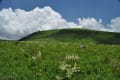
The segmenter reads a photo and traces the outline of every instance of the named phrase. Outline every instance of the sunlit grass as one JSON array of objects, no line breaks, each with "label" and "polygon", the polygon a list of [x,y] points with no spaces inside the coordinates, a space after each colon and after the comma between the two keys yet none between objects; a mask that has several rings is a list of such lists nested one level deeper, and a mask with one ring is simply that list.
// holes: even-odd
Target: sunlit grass
[{"label": "sunlit grass", "polygon": [[[33,39],[34,40],[31,39],[27,41],[0,41],[0,80],[119,80],[120,78],[120,45],[112,44],[97,44],[96,41],[95,41],[91,39],[85,38],[78,40],[78,39],[74,41],[74,39],[70,40],[60,40],[52,38],[39,38],[39,40]],[[68,38],[71,39],[71,38],[72,37]],[[85,47],[80,47],[83,46]]]}]

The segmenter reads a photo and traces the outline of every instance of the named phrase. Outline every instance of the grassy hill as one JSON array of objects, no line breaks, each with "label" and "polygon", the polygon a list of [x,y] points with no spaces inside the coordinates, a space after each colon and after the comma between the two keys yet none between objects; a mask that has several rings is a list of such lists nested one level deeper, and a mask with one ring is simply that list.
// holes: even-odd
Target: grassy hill
[{"label": "grassy hill", "polygon": [[21,39],[22,40],[30,40],[34,41],[32,40],[37,40],[37,41],[41,39],[52,39],[64,42],[81,42],[81,40],[90,41],[100,44],[120,44],[120,33],[105,32],[99,31],[80,29],[65,29],[61,30],[55,30],[43,31],[37,32],[31,35]]},{"label": "grassy hill", "polygon": [[24,38],[19,41],[5,41],[1,40],[0,43],[0,80],[120,80],[120,33],[115,33],[96,31],[77,29],[64,29],[62,30],[53,30],[37,32],[28,36]]}]

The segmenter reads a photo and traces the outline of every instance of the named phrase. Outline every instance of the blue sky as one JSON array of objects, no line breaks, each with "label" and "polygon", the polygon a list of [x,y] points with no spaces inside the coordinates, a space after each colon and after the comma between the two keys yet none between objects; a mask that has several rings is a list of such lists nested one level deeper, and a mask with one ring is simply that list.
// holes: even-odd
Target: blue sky
[{"label": "blue sky", "polygon": [[118,0],[3,0],[1,4],[0,5],[0,9],[7,8],[12,7],[10,8],[16,9],[20,8],[21,9],[27,10],[28,11],[34,9],[36,7],[40,7],[49,6],[54,10],[60,13],[63,17],[64,18],[68,20],[68,21],[72,21],[76,22],[78,17],[82,18],[85,17],[85,18],[89,17],[93,17],[97,19],[101,18],[103,20],[103,24],[108,24],[112,18],[119,17],[120,15],[120,2],[119,4]]}]

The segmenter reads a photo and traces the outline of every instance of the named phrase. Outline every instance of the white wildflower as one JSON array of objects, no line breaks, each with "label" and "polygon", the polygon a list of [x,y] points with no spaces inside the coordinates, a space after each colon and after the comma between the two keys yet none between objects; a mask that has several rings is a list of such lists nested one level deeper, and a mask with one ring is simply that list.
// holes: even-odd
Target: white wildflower
[{"label": "white wildflower", "polygon": [[73,67],[71,69],[72,71],[71,72],[75,73],[80,71],[80,67],[77,67],[77,66],[76,62]]},{"label": "white wildflower", "polygon": [[36,58],[37,57],[33,56],[32,59],[35,60]]},{"label": "white wildflower", "polygon": [[59,68],[62,70],[66,70],[68,68],[72,66],[68,64],[65,64],[65,62],[62,62]]},{"label": "white wildflower", "polygon": [[66,55],[66,60],[78,60],[79,58],[79,56],[77,55],[68,55],[67,57]]},{"label": "white wildflower", "polygon": [[39,57],[41,57],[42,54],[41,51],[39,51],[38,56]]},{"label": "white wildflower", "polygon": [[72,69],[67,69],[66,76],[66,77],[70,78],[73,74],[74,73],[70,70]]},{"label": "white wildflower", "polygon": [[56,79],[58,80],[62,80],[63,78],[57,75],[56,74]]}]

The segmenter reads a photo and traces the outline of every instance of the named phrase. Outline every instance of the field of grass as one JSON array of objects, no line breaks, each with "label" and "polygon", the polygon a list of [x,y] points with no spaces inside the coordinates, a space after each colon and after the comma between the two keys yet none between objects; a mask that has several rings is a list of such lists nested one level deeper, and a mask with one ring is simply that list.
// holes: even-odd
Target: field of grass
[{"label": "field of grass", "polygon": [[120,34],[118,33],[113,33],[103,32],[84,30],[73,29],[69,30],[58,30],[48,31],[38,32],[31,35],[18,41],[5,41],[1,40],[0,43],[0,80],[120,80]]}]

